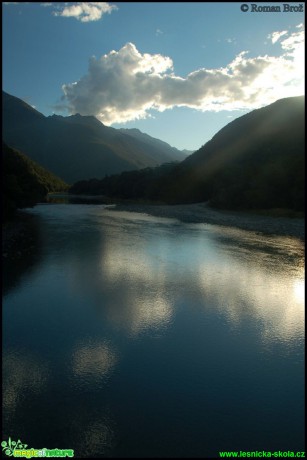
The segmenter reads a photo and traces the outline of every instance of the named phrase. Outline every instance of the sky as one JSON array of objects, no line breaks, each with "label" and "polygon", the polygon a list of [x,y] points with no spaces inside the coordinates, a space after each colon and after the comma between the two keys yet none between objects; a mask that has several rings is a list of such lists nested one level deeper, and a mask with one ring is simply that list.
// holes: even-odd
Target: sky
[{"label": "sky", "polygon": [[[304,3],[289,3],[294,11],[283,11],[285,3],[279,2],[240,3],[208,2],[57,2],[48,3],[2,2],[2,46],[3,90],[25,101],[47,117],[55,113],[64,116],[77,113],[96,116],[105,125],[117,128],[136,128],[179,149],[197,150],[209,140],[224,126],[234,119],[252,110],[262,107],[282,98],[304,94]],[[267,11],[267,6],[275,7],[274,11]]]}]

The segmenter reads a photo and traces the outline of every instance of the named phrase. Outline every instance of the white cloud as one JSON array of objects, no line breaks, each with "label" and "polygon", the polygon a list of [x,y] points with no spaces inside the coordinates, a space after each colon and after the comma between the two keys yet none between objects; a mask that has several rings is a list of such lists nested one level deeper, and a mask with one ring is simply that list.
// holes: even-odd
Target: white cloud
[{"label": "white cloud", "polygon": [[75,3],[64,3],[64,6],[59,6],[60,4],[59,2],[56,7],[60,10],[52,12],[55,16],[68,17],[73,17],[82,22],[88,22],[100,20],[104,14],[109,13],[117,9],[117,7],[106,2],[79,2]]},{"label": "white cloud", "polygon": [[288,33],[287,31],[277,31],[270,34],[269,34],[267,38],[271,39],[272,43],[275,44],[280,38]]},{"label": "white cloud", "polygon": [[163,33],[163,31],[159,29],[156,29],[156,36],[162,35]]},{"label": "white cloud", "polygon": [[280,42],[283,49],[290,51],[296,50],[298,46],[299,47],[304,44],[304,34],[303,30],[298,32],[293,33],[287,38]]},{"label": "white cloud", "polygon": [[304,32],[300,30],[281,40],[281,56],[265,56],[250,57],[247,51],[240,52],[226,67],[211,69],[202,68],[192,72],[184,78],[173,73],[173,63],[170,58],[162,55],[141,54],[133,43],[128,43],[118,51],[112,51],[98,59],[94,57],[90,58],[88,73],[76,82],[63,85],[62,108],[64,104],[70,113],[79,113],[83,115],[94,115],[105,124],[119,123],[149,116],[149,110],[153,109],[161,111],[178,106],[187,107],[203,111],[212,111],[244,109],[250,110],[270,103],[281,98],[304,93]]}]

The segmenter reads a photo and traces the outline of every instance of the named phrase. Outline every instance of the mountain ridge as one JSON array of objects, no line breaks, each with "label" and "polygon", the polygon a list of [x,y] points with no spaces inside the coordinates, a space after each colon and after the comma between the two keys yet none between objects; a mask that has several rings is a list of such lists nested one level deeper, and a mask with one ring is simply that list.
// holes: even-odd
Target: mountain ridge
[{"label": "mountain ridge", "polygon": [[110,177],[102,181],[77,184],[72,188],[76,194],[79,188],[84,194],[90,187],[92,194],[95,190],[99,193],[120,198],[152,200],[171,204],[207,202],[218,208],[244,210],[282,208],[297,211],[304,211],[305,153],[304,96],[280,99],[267,106],[252,111],[232,121],[215,134],[212,139],[178,165],[172,165],[168,168],[161,166],[151,170],[137,171]]},{"label": "mountain ridge", "polygon": [[174,160],[175,161],[180,161],[184,160],[187,156],[186,151],[184,150],[179,151],[181,155],[178,154],[178,150],[174,147],[171,146],[167,143],[166,142],[159,139],[151,136],[146,133],[144,133],[138,129],[136,128],[127,129],[123,128],[120,128],[119,131],[123,132],[123,133],[131,136],[143,142],[148,143],[151,145],[154,143],[162,149],[168,149],[168,150],[171,155],[173,152]]},{"label": "mountain ridge", "polygon": [[269,105],[252,111],[232,121],[218,132],[203,146],[180,164],[172,180],[173,185],[179,181],[181,190],[174,191],[174,200],[187,202],[207,200],[211,200],[214,205],[220,207],[232,208],[261,206],[265,207],[284,206],[295,207],[294,201],[290,203],[290,196],[296,187],[296,178],[300,188],[298,201],[301,209],[303,200],[302,189],[304,165],[304,141],[305,137],[304,120],[304,96],[299,96],[280,99]]},{"label": "mountain ridge", "polygon": [[107,175],[147,167],[152,167],[164,163],[181,160],[185,155],[180,151],[164,143],[164,151],[161,147],[161,141],[155,142],[154,138],[144,134],[143,139],[137,139],[114,128],[106,126],[93,116],[84,116],[77,114],[66,117],[57,115],[45,116],[20,99],[3,91],[3,138],[5,142],[14,148],[19,149],[31,158],[52,172],[70,183],[80,179],[95,177],[101,178]]}]

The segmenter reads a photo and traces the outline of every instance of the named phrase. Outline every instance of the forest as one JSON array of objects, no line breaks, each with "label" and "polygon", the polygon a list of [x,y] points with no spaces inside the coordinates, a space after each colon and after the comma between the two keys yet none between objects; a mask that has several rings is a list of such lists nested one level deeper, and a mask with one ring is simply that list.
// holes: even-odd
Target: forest
[{"label": "forest", "polygon": [[62,180],[42,167],[22,153],[9,147],[4,142],[2,145],[2,163],[3,167],[2,180],[3,185],[2,204],[3,220],[5,221],[13,218],[17,209],[34,206],[38,201],[43,201],[49,192],[64,191],[68,189],[68,185]]}]

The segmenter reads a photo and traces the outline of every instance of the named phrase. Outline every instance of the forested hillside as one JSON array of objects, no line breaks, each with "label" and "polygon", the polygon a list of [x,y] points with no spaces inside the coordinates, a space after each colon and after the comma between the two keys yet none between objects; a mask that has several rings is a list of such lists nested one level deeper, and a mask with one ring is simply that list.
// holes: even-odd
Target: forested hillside
[{"label": "forested hillside", "polygon": [[[96,182],[95,187],[98,192],[123,198],[143,198],[162,201],[168,203],[186,203],[210,201],[211,205],[226,209],[259,209],[282,208],[300,211],[304,210],[305,162],[305,153],[304,96],[283,99],[263,108],[255,110],[233,121],[223,128],[208,142],[196,152],[180,163],[169,166],[112,176]],[[87,192],[86,182],[73,186],[74,192],[81,188],[83,193]]]},{"label": "forested hillside", "polygon": [[2,148],[2,164],[3,170],[2,177],[3,187],[2,204],[4,220],[12,217],[17,209],[32,206],[39,201],[44,199],[48,192],[60,191],[67,190],[68,186],[65,182],[60,179],[30,159],[22,153],[9,147],[3,143]]}]

